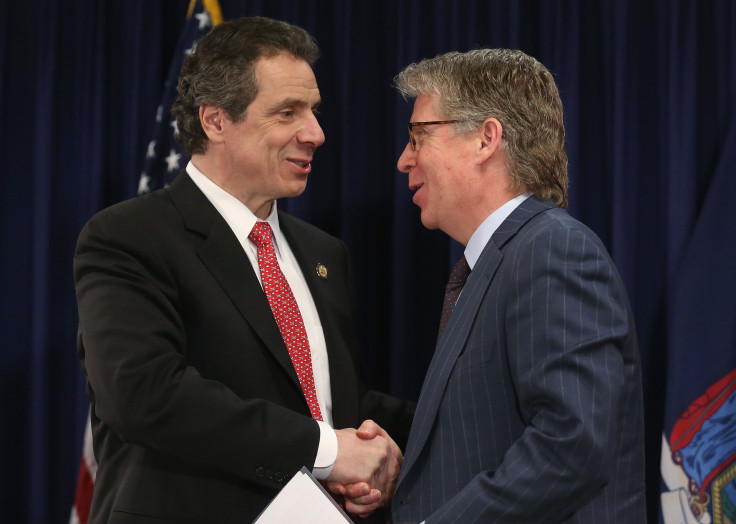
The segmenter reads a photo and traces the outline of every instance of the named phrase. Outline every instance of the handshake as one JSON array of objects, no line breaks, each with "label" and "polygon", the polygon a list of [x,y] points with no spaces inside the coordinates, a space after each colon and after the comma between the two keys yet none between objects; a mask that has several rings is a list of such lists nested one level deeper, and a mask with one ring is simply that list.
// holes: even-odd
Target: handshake
[{"label": "handshake", "polygon": [[335,430],[338,441],[338,453],[331,473],[326,480],[326,487],[337,498],[344,498],[346,511],[365,518],[379,507],[387,505],[393,496],[403,456],[398,446],[383,428],[371,420],[367,420],[356,430],[351,428]]}]

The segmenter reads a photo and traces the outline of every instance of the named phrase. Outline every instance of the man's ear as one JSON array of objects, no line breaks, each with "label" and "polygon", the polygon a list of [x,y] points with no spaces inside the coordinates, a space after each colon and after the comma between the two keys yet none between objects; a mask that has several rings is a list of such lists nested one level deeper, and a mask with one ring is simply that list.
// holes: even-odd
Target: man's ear
[{"label": "man's ear", "polygon": [[484,122],[479,131],[480,137],[480,144],[477,152],[477,156],[479,164],[483,164],[488,160],[502,148],[503,125],[495,118],[489,117]]},{"label": "man's ear", "polygon": [[214,105],[204,104],[199,107],[199,117],[202,127],[210,142],[217,143],[222,142],[224,139],[223,135],[224,123],[226,116],[223,109]]}]

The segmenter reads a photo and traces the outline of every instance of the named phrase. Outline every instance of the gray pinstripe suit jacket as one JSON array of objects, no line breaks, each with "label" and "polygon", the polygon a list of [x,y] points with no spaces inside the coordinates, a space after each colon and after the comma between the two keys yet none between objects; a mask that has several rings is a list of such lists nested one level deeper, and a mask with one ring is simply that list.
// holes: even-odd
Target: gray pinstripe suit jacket
[{"label": "gray pinstripe suit jacket", "polygon": [[643,422],[639,356],[632,315],[622,281],[598,236],[554,204],[530,197],[513,212],[492,236],[471,273],[438,345],[423,385],[393,505],[393,522],[462,523],[645,523]]}]

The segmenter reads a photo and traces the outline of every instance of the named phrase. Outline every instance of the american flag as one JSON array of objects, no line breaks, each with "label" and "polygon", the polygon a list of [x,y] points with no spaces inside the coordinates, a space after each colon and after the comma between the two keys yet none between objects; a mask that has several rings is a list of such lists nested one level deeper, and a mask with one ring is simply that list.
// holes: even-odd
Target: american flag
[{"label": "american flag", "polygon": [[[177,84],[183,58],[194,51],[196,42],[223,19],[218,0],[190,0],[186,22],[175,51],[164,88],[164,92],[156,113],[156,128],[153,139],[148,144],[146,154],[145,167],[140,177],[137,192],[140,195],[159,188],[167,186],[186,164],[189,159],[173,136],[177,133],[177,125],[170,113],[171,106],[177,95]],[[84,438],[82,455],[74,503],[68,524],[86,524],[89,516],[97,465],[92,446],[92,437],[90,421],[88,416]]]},{"label": "american flag", "polygon": [[141,195],[155,189],[167,186],[186,164],[189,159],[174,137],[178,130],[176,120],[171,117],[170,109],[177,95],[177,82],[183,59],[194,51],[197,41],[213,27],[223,20],[218,0],[191,0],[186,23],[171,64],[163,95],[156,114],[156,132],[147,147],[145,167],[140,177],[137,194]]}]

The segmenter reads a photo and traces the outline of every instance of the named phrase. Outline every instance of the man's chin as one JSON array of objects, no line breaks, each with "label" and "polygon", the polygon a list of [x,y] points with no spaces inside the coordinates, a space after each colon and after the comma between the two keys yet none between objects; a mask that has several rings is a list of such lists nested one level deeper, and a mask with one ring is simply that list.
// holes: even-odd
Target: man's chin
[{"label": "man's chin", "polygon": [[439,226],[431,215],[422,210],[420,217],[423,226],[427,229],[431,230],[435,230],[439,228]]},{"label": "man's chin", "polygon": [[303,180],[289,184],[289,186],[285,188],[284,194],[280,198],[287,198],[300,196],[306,190],[307,184],[307,177],[305,176]]}]

